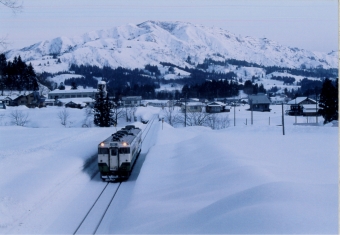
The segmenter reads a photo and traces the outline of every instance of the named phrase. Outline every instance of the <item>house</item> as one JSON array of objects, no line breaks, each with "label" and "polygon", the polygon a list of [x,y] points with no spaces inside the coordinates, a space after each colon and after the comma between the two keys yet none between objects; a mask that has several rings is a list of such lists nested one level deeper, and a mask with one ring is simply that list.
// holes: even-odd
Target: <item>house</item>
[{"label": "house", "polygon": [[255,95],[249,95],[248,99],[249,105],[250,106],[249,110],[256,111],[260,111],[264,112],[265,111],[270,111],[270,103],[271,103],[267,95],[262,93],[259,93]]},{"label": "house", "polygon": [[6,106],[10,106],[10,105],[13,101],[15,99],[19,96],[17,95],[10,95],[8,96],[0,96],[0,101],[2,101]]},{"label": "house", "polygon": [[207,104],[205,108],[206,108],[206,112],[209,113],[217,113],[222,112],[227,110],[225,108],[226,106],[227,105],[221,102],[215,101],[216,102],[211,102]]},{"label": "house", "polygon": [[158,107],[164,108],[165,107],[169,107],[171,106],[171,102],[168,100],[149,100],[148,104],[149,106]]},{"label": "house", "polygon": [[296,115],[298,116],[303,115],[303,106],[306,105],[313,104],[315,107],[317,102],[314,100],[307,97],[298,97],[288,102],[287,104],[290,105],[290,110],[288,111],[288,115],[294,116]]},{"label": "house", "polygon": [[149,104],[150,100],[142,100],[141,102],[141,106],[147,107]]},{"label": "house", "polygon": [[40,96],[38,91],[35,91],[27,95],[20,95],[14,99],[9,102],[10,107],[11,106],[14,106],[25,105],[30,108],[41,107],[45,107],[45,97],[41,96]]},{"label": "house", "polygon": [[56,99],[45,99],[45,102],[46,106],[62,106],[63,104],[60,100]]},{"label": "house", "polygon": [[83,98],[73,98],[57,99],[59,100],[55,102],[60,102],[62,106],[74,108],[83,108],[89,106],[93,106],[95,101],[95,100],[89,97],[85,97]]},{"label": "house", "polygon": [[202,112],[202,110],[203,104],[200,102],[185,102],[187,103],[182,103],[181,106],[181,111],[183,112],[187,111],[185,112]]},{"label": "house", "polygon": [[65,107],[74,108],[82,109],[83,108],[82,104],[73,102],[74,101],[71,101],[67,103],[66,102]]},{"label": "house", "polygon": [[208,100],[204,98],[200,98],[199,101],[200,102],[205,104],[209,102]]},{"label": "house", "polygon": [[4,102],[2,101],[0,101],[0,109],[6,109],[6,106]]},{"label": "house", "polygon": [[319,112],[318,114],[319,106],[318,104],[304,104],[306,105],[302,105],[302,115],[305,116],[320,116]]},{"label": "house", "polygon": [[142,98],[141,96],[125,96],[127,97],[122,97],[121,100],[122,100],[122,104],[124,107],[135,106],[141,106],[141,102]]}]

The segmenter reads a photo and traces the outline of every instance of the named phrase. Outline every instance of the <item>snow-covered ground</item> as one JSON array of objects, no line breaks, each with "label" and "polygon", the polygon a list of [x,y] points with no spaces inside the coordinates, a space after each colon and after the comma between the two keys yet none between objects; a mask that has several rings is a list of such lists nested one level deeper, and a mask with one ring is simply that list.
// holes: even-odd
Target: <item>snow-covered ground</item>
[{"label": "snow-covered ground", "polygon": [[[52,81],[55,82],[59,85],[60,83],[64,83],[65,81],[65,79],[76,78],[80,78],[84,77],[83,75],[75,74],[59,74],[61,75],[57,75],[52,78],[48,78]],[[81,87],[78,88],[81,89]]]},{"label": "snow-covered ground", "polygon": [[[272,112],[253,112],[253,125],[250,125],[251,112],[246,111],[247,105],[238,107],[229,113],[230,127],[218,131],[203,127],[172,128],[168,124],[156,121],[151,132],[152,137],[143,142],[143,149],[138,163],[141,167],[135,169],[130,179],[122,184],[97,233],[168,233],[248,233],[272,233],[336,234],[338,225],[338,128],[331,125],[322,125],[322,118],[317,119],[320,125],[316,126],[293,125],[296,117],[285,116],[285,136],[282,132],[281,106],[271,106]],[[103,184],[93,170],[84,170],[84,166],[90,159],[95,159],[98,143],[114,132],[116,128],[81,128],[85,118],[84,110],[68,109],[70,116],[67,128],[60,124],[57,114],[63,109],[59,107],[51,107],[39,109],[28,109],[20,107],[21,112],[28,113],[29,121],[24,128],[12,125],[8,116],[15,108],[0,110],[0,189],[0,234],[23,233],[40,234],[45,233],[72,234],[75,229],[102,189]],[[136,114],[147,119],[160,112],[160,108],[148,107],[139,107]],[[315,122],[315,118],[298,117],[297,122],[301,124]],[[142,128],[147,126],[136,121],[134,124]],[[127,124],[121,121],[119,127]]]},{"label": "snow-covered ground", "polygon": [[158,88],[154,90],[157,92],[163,91],[174,92],[177,90],[180,92],[182,91],[183,85],[175,83],[171,83],[173,84],[162,84],[158,90]]}]

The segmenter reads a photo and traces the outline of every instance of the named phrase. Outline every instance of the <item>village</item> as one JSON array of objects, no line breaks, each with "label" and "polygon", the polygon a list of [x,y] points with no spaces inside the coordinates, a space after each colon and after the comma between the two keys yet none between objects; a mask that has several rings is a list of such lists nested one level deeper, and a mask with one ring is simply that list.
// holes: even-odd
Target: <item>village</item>
[{"label": "village", "polygon": [[[212,100],[193,98],[182,98],[178,100],[146,100],[139,96],[122,96],[116,105],[119,107],[129,107],[148,106],[164,108],[178,106],[182,112],[198,112],[215,113],[230,112],[233,107],[249,104],[248,111],[271,112],[271,105],[280,105],[282,104],[289,105],[290,109],[285,111],[285,114],[293,116],[318,116],[319,105],[316,100],[308,97],[298,97],[291,100],[284,95],[269,98],[267,94],[261,93],[250,95],[246,95],[241,89],[239,97],[217,98]],[[57,106],[69,108],[76,108],[80,109],[93,106],[98,89],[90,88],[85,89],[63,90],[56,89],[41,96],[39,91],[31,92],[26,92],[26,94],[20,94],[13,92],[8,95],[4,95],[0,96],[0,108],[5,110],[7,106],[26,106],[29,108],[45,108],[51,106]]]}]

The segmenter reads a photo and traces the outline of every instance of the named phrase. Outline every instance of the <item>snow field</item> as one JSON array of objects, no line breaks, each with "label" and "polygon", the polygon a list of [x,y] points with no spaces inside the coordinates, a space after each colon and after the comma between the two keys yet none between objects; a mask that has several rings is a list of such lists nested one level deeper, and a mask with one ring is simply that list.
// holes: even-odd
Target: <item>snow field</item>
[{"label": "snow field", "polygon": [[[338,210],[338,128],[331,125],[322,125],[323,118],[318,118],[319,126],[294,126],[295,117],[285,116],[285,136],[282,135],[282,126],[281,105],[271,105],[272,112],[253,112],[254,125],[250,125],[251,113],[246,105],[236,107],[236,126],[233,125],[234,110],[224,114],[230,117],[230,127],[222,130],[212,130],[206,127],[174,128],[157,120],[151,130],[152,138],[143,142],[143,146],[151,146],[150,150],[143,150],[136,168],[128,181],[124,183],[97,232],[99,233],[225,233],[276,233],[337,234]],[[100,192],[103,185],[98,176],[93,177],[93,171],[83,171],[84,162],[96,154],[98,143],[114,132],[115,128],[81,128],[85,110],[69,109],[71,124],[66,128],[61,125],[57,117],[59,106],[40,109],[20,109],[29,113],[30,122],[24,127],[12,126],[7,116],[2,119],[0,129],[0,171],[2,175],[0,179],[0,233],[72,233]],[[148,107],[138,107],[136,115],[149,120],[160,112],[160,108]],[[296,122],[307,124],[307,119],[299,116]],[[131,123],[143,128],[147,125],[137,122]],[[10,108],[1,112],[7,114],[11,112]],[[308,123],[316,120],[309,118]],[[119,126],[127,124],[122,121]]]},{"label": "snow field", "polygon": [[[231,127],[217,132],[204,128],[191,127],[183,129],[174,129],[169,126],[159,133],[158,142],[148,155],[139,178],[131,205],[120,216],[124,219],[130,218],[133,222],[125,227],[114,226],[111,231],[119,233],[136,233],[142,231],[146,233],[202,233],[335,233],[337,228],[337,128],[325,127],[325,132],[315,127],[293,127],[289,136],[282,136],[279,132],[273,131],[262,132],[256,128],[241,129]],[[324,144],[325,139],[332,140]],[[297,133],[293,129],[300,128]]]}]

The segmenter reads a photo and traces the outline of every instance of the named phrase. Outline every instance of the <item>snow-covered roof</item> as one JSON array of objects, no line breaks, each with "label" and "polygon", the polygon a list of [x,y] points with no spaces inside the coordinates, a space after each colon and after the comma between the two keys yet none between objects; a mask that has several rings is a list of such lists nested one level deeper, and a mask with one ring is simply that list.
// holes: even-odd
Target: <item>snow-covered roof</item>
[{"label": "snow-covered roof", "polygon": [[148,100],[148,103],[153,103],[156,104],[154,103],[164,104],[169,102],[169,100]]},{"label": "snow-covered roof", "polygon": [[71,102],[71,101],[77,104],[88,103],[94,102],[95,100],[89,97],[85,97],[81,98],[63,98],[57,99],[63,103],[66,103],[64,104]]},{"label": "snow-covered roof", "polygon": [[249,95],[249,101],[253,103],[254,104],[258,103],[265,104],[269,104],[270,102],[270,101],[267,95],[263,94],[259,94],[255,95]]},{"label": "snow-covered roof", "polygon": [[13,100],[19,97],[19,95],[12,95],[8,96],[0,96],[0,100]]},{"label": "snow-covered roof", "polygon": [[64,90],[56,89],[52,91],[49,92],[49,94],[58,94],[62,93],[66,94],[71,93],[83,93],[88,92],[97,93],[98,91],[97,89],[89,88],[85,89],[81,89],[69,90]]},{"label": "snow-covered roof", "polygon": [[[187,102],[186,105],[189,106],[202,106],[204,105],[200,102]],[[184,105],[185,105],[185,103],[181,103]]]},{"label": "snow-covered roof", "polygon": [[213,102],[211,102],[206,105],[209,106],[225,106],[227,105],[222,102],[216,101]]},{"label": "snow-covered roof", "polygon": [[143,98],[140,96],[126,96],[121,98],[123,100],[140,100]]},{"label": "snow-covered roof", "polygon": [[296,104],[298,104],[306,100],[307,99],[311,100],[312,102],[316,102],[316,101],[310,98],[306,97],[298,97],[288,102],[287,104],[291,105]]}]

